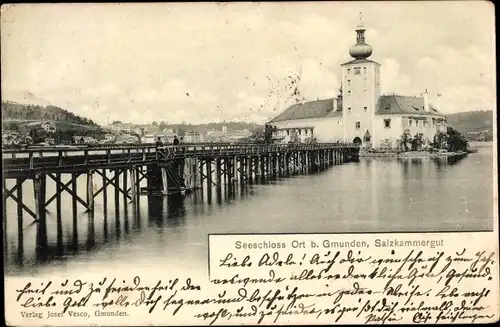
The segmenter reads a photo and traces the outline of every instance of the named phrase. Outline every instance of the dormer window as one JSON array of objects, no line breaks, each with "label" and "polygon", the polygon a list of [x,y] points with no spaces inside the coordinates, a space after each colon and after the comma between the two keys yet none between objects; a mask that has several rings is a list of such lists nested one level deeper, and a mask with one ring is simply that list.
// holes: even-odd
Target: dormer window
[{"label": "dormer window", "polygon": [[391,104],[389,103],[388,102],[385,106],[385,109],[388,110],[391,108]]}]

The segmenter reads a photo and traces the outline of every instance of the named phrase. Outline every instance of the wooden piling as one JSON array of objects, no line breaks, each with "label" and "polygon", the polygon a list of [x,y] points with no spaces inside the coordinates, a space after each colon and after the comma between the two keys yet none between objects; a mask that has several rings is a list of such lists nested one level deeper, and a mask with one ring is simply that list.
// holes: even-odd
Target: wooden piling
[{"label": "wooden piling", "polygon": [[61,200],[61,194],[63,190],[61,184],[61,173],[56,173],[56,209],[57,231],[57,242],[59,249],[59,251],[62,251],[63,241],[62,217]]},{"label": "wooden piling", "polygon": [[206,163],[206,171],[207,183],[207,187],[210,188],[212,187],[212,165],[211,160],[207,160]]},{"label": "wooden piling", "polygon": [[168,194],[168,189],[169,185],[168,185],[167,168],[160,168],[161,175],[162,187],[162,193],[164,194]]},{"label": "wooden piling", "polygon": [[107,209],[107,181],[106,176],[107,178],[107,172],[106,168],[103,168],[102,170],[102,174],[103,192],[102,190],[103,196],[103,206],[105,212]]},{"label": "wooden piling", "polygon": [[8,240],[7,229],[8,225],[7,220],[6,197],[7,199],[6,188],[6,181],[3,177],[2,180],[3,194],[2,199],[3,197],[3,241],[4,257],[5,261],[7,259],[8,251]]},{"label": "wooden piling", "polygon": [[198,169],[197,164],[198,166],[198,161],[196,157],[193,157],[191,163],[192,179],[192,187],[195,189],[199,188],[198,181]]},{"label": "wooden piling", "polygon": [[122,173],[122,178],[123,188],[122,186],[123,194],[123,198],[124,208],[127,208],[128,200],[128,182],[127,169],[125,168],[123,168]]},{"label": "wooden piling", "polygon": [[36,210],[37,223],[36,246],[37,251],[36,252],[38,258],[44,260],[38,256],[43,253],[42,249],[46,248],[47,244],[47,234],[46,213],[45,206],[46,200],[45,196],[46,192],[46,174],[36,174],[33,179],[34,187],[35,206]]},{"label": "wooden piling", "polygon": [[204,178],[204,171],[205,161],[201,159],[199,161],[199,177],[200,175],[199,181],[200,179],[199,183],[202,193],[203,191],[203,183],[205,179],[206,181],[206,175]]},{"label": "wooden piling", "polygon": [[215,161],[216,179],[216,185],[217,187],[221,187],[221,160],[218,156]]},{"label": "wooden piling", "polygon": [[133,165],[129,170],[130,178],[132,202],[133,206],[137,206],[137,187],[136,182],[137,184],[136,173],[136,169]]},{"label": "wooden piling", "polygon": [[75,173],[71,173],[72,187],[72,193],[73,193],[71,197],[72,199],[73,229],[73,239],[72,237],[74,250],[78,249],[77,248],[78,242],[78,231],[77,210],[77,200],[75,195],[77,191],[77,176],[79,176]]},{"label": "wooden piling", "polygon": [[94,205],[93,186],[93,174],[94,174],[93,170],[90,170],[87,174],[87,205],[89,209],[88,209],[92,214],[94,211]]},{"label": "wooden piling", "polygon": [[120,185],[119,180],[119,173],[120,175],[119,169],[114,169],[114,180],[115,206],[115,210],[116,216],[119,216],[119,202],[120,204],[119,195],[119,189]]},{"label": "wooden piling", "polygon": [[248,157],[245,159],[246,169],[246,175],[247,183],[251,184],[252,182],[253,184],[253,169],[252,169],[254,165],[253,165],[252,161],[256,160],[255,159],[254,157]]},{"label": "wooden piling", "polygon": [[239,163],[238,171],[239,175],[239,180],[240,184],[244,184],[242,183],[246,182],[246,173],[245,158],[242,156],[241,155],[238,159]]},{"label": "wooden piling", "polygon": [[18,252],[22,254],[23,252],[24,254],[23,222],[23,206],[22,208],[23,200],[23,192],[22,188],[24,180],[20,178],[16,178],[17,196],[17,200],[18,234]]},{"label": "wooden piling", "polygon": [[263,181],[265,177],[265,162],[264,155],[259,155],[257,158],[257,164],[259,171],[259,175],[260,181]]}]

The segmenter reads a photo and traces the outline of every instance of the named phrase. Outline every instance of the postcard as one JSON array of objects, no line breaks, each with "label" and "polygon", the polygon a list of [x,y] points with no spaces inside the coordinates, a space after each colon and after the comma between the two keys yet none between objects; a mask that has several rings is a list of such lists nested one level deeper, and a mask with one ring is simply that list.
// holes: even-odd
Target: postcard
[{"label": "postcard", "polygon": [[6,325],[19,326],[115,326],[397,324],[491,323],[499,320],[499,290],[495,9],[491,2],[468,1],[356,2],[326,2],[7,4],[1,6],[3,241]]}]

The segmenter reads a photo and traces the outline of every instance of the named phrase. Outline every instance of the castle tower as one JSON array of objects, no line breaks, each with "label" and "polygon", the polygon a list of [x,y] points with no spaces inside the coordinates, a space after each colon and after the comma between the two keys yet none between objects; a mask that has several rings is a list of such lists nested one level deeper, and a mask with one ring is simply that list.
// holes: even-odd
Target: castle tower
[{"label": "castle tower", "polygon": [[354,59],[341,65],[342,73],[343,117],[344,139],[345,142],[361,142],[365,145],[375,144],[375,113],[378,99],[380,95],[380,64],[367,58],[372,55],[372,47],[366,43],[364,22],[361,13],[358,15],[359,21],[356,28],[356,43],[350,48],[349,53]]}]

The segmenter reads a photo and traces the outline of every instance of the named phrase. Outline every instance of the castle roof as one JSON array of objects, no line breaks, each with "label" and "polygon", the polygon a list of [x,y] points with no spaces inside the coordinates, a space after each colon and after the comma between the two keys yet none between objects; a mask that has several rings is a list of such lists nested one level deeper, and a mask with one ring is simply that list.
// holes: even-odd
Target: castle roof
[{"label": "castle roof", "polygon": [[[270,121],[270,123],[289,120],[293,120],[311,118],[333,117],[342,115],[341,104],[336,98],[330,98],[328,99],[318,100],[314,101],[296,104],[291,106],[279,115]],[[333,101],[338,101],[338,108],[335,112],[333,109]]]},{"label": "castle roof", "polygon": [[[338,117],[342,115],[342,99],[329,99],[319,100],[292,105],[287,109],[268,123],[283,121],[311,118]],[[378,100],[375,114],[378,115],[431,115],[444,117],[445,115],[441,113],[433,106],[429,103],[430,112],[424,111],[424,101],[423,97],[418,97],[395,95],[381,95]],[[338,109],[333,111],[333,101],[336,100]]]},{"label": "castle roof", "polygon": [[394,114],[428,115],[445,116],[445,115],[441,113],[433,106],[429,103],[430,112],[426,112],[424,108],[424,97],[418,97],[395,95],[381,95],[378,100],[377,107],[375,114],[381,115]]},{"label": "castle roof", "polygon": [[354,64],[371,63],[375,63],[379,65],[380,67],[380,64],[378,62],[374,61],[365,58],[363,59],[354,59],[350,61],[346,62],[340,65],[342,66],[350,64]]}]

